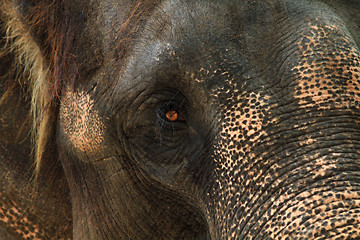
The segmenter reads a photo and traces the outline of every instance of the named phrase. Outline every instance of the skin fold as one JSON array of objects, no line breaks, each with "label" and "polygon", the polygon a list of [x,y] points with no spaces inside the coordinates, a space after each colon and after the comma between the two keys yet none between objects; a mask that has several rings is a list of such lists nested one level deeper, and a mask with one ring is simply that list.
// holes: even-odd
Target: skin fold
[{"label": "skin fold", "polygon": [[0,62],[0,239],[313,239],[360,239],[360,2],[356,0],[318,0],[164,1],[64,0],[60,1],[0,0]]}]

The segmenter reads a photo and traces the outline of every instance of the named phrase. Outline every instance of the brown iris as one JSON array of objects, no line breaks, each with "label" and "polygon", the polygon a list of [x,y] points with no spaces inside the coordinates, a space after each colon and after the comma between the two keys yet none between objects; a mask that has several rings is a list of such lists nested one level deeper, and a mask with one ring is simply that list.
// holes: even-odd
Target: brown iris
[{"label": "brown iris", "polygon": [[171,111],[166,112],[166,117],[168,121],[174,122],[178,120],[179,120],[179,114],[178,112],[174,110],[169,110]]}]

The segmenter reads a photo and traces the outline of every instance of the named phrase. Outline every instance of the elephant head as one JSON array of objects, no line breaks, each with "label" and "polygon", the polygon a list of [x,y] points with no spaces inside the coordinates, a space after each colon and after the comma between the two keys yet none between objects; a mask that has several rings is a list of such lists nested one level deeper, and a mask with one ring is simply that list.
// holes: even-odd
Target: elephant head
[{"label": "elephant head", "polygon": [[[2,13],[16,68],[24,70],[25,88],[29,88],[25,101],[31,101],[33,142],[34,152],[36,181],[40,186],[55,178],[55,185],[40,191],[60,192],[59,197],[49,200],[48,214],[55,213],[63,217],[36,224],[37,236],[54,236],[53,226],[65,226],[57,234],[75,239],[360,239],[360,3],[356,0],[317,0],[167,1],[81,1],[60,1],[0,0],[4,7]],[[56,207],[59,200],[63,209],[71,209],[71,220],[64,221],[64,215]],[[35,204],[34,223],[41,204]],[[0,220],[7,229],[12,229],[4,219],[6,214]]]}]

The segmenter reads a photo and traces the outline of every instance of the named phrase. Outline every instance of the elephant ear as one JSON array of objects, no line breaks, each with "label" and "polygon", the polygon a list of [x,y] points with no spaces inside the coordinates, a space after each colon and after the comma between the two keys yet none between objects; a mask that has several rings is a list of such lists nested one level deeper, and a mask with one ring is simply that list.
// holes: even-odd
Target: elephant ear
[{"label": "elephant ear", "polygon": [[[76,15],[75,9],[70,11],[74,1],[60,0],[62,1],[42,0],[0,0],[1,5],[0,9],[6,31],[8,41],[0,54],[8,54],[9,52],[14,55],[15,60],[12,67],[21,77],[18,79],[25,79],[25,83],[20,85],[26,86],[31,100],[32,124],[32,135],[36,165],[35,175],[39,176],[41,171],[45,173],[54,168],[48,165],[58,161],[54,150],[55,144],[54,136],[55,131],[56,111],[58,105],[61,88],[69,81],[73,81],[77,73],[76,62],[73,52],[74,30],[74,20],[73,16]],[[68,69],[70,65],[73,69]],[[49,174],[50,177],[55,174]]]},{"label": "elephant ear", "polygon": [[[54,30],[54,23],[51,23],[52,19],[56,19],[56,2],[52,7],[50,1],[12,0],[12,6],[9,6],[8,13],[10,14],[14,14],[13,18],[18,20],[15,26],[12,26],[14,29],[23,28],[19,34],[24,34],[26,30],[28,34],[26,41],[30,40],[35,42],[39,48],[43,51],[44,55],[49,49],[49,43],[47,42],[50,35]],[[19,23],[22,26],[18,26]],[[10,12],[12,9],[13,13]]]},{"label": "elephant ear", "polygon": [[[59,6],[45,1],[30,1],[0,0],[0,122],[0,213],[0,239],[8,239],[7,233],[14,235],[16,239],[27,239],[33,237],[37,239],[57,239],[61,236],[71,236],[71,213],[66,182],[56,156],[54,136],[56,114],[56,105],[59,100],[57,95],[61,89],[62,82],[58,79],[62,76],[58,70],[48,70],[64,63],[61,53],[65,52],[62,41],[66,36],[59,37],[67,31],[58,32],[59,28],[65,29],[67,19],[55,19],[55,12],[58,12],[56,16],[60,16],[64,13]],[[38,175],[37,188],[33,188],[32,182],[33,170],[33,160],[29,158],[31,150],[29,145],[33,146],[37,164],[36,174]],[[56,187],[56,191],[46,191],[43,179],[53,183],[49,187]],[[31,145],[28,136],[28,127],[32,127],[33,139]],[[32,119],[27,118],[32,111]],[[21,135],[13,132],[21,132]]]}]

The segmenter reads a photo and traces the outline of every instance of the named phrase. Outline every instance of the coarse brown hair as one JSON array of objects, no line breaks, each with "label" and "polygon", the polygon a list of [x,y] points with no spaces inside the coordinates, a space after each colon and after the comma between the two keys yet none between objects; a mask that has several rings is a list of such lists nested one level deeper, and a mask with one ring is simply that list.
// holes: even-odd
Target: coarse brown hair
[{"label": "coarse brown hair", "polygon": [[[26,85],[31,104],[32,139],[36,179],[42,170],[47,171],[48,165],[53,166],[53,162],[57,161],[57,157],[55,140],[57,113],[60,101],[61,90],[66,85],[74,85],[81,67],[75,54],[76,50],[75,34],[79,24],[79,19],[75,19],[72,10],[73,1],[69,0],[39,0],[33,5],[31,0],[25,5],[9,0],[0,0],[0,23],[6,34],[6,43],[0,47],[0,59],[10,53],[15,57],[11,67],[12,71],[16,72],[17,77],[9,80],[23,79],[21,85]],[[148,10],[154,6],[154,1],[135,0],[132,6],[128,6],[128,20],[118,26],[118,45],[115,50],[119,56],[124,56],[126,42],[130,41],[144,9]]]},{"label": "coarse brown hair", "polygon": [[[57,109],[59,104],[61,91],[62,87],[70,81],[75,81],[77,73],[75,61],[75,57],[71,55],[73,38],[72,34],[70,18],[60,15],[62,11],[57,10],[64,7],[65,1],[39,1],[35,6],[27,6],[26,12],[20,12],[25,10],[15,5],[13,1],[4,0],[0,0],[0,15],[6,34],[5,44],[1,48],[0,57],[10,53],[14,56],[11,68],[11,71],[16,72],[17,77],[14,79],[6,79],[9,81],[17,81],[18,78],[25,82],[19,84],[28,87],[27,92],[29,96],[31,108],[32,138],[35,169],[34,175],[36,179],[42,170],[49,164],[54,165],[54,160],[57,161],[57,156],[54,145],[54,135],[56,128]],[[6,93],[2,98],[6,98]]]}]

